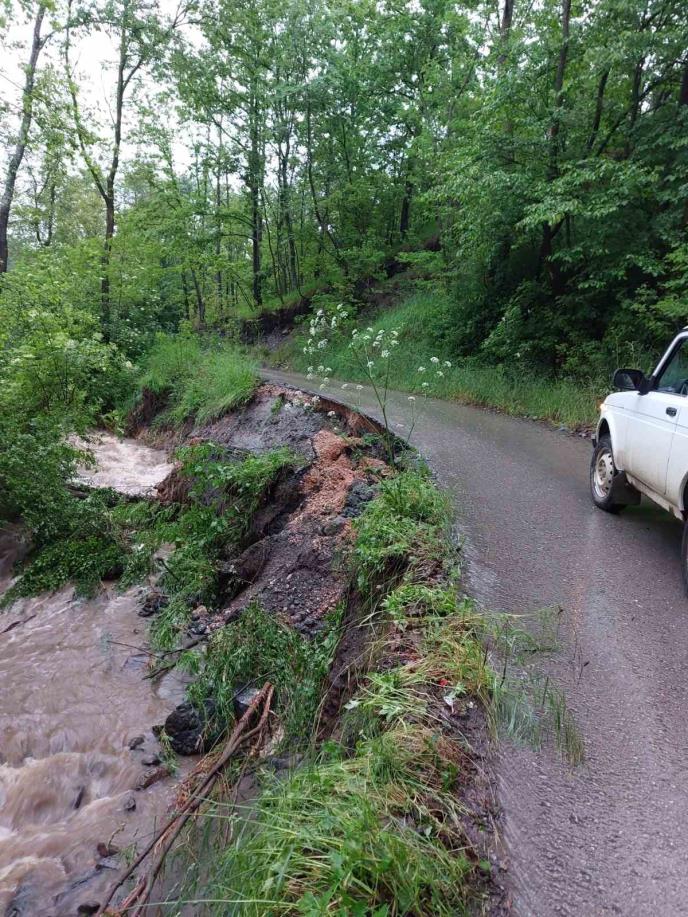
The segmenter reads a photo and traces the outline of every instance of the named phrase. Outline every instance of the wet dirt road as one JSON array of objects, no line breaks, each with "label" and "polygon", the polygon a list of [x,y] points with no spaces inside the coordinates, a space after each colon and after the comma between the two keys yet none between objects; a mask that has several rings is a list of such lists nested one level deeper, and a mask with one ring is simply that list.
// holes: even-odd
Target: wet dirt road
[{"label": "wet dirt road", "polygon": [[[464,577],[468,589],[486,608],[526,613],[551,604],[562,606],[562,649],[545,667],[567,695],[586,745],[586,763],[574,769],[549,748],[538,753],[504,743],[499,757],[499,790],[514,912],[520,915],[688,915],[688,601],[683,592],[679,566],[680,524],[647,502],[614,518],[593,508],[588,493],[589,442],[531,423],[456,404],[430,400],[416,424],[412,442],[427,458],[440,484],[452,494],[464,543]],[[350,390],[335,384],[322,393],[377,415],[372,392]],[[412,419],[406,394],[392,396],[387,411],[397,432],[403,436]],[[313,384],[296,375],[268,370],[268,379],[309,389]]]}]

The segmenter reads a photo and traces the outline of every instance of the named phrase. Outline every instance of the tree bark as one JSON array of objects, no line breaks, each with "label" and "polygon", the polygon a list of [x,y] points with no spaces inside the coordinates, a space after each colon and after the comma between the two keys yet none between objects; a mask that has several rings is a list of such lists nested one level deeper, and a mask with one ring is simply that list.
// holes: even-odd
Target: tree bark
[{"label": "tree bark", "polygon": [[604,98],[606,87],[610,72],[610,68],[608,66],[603,72],[600,77],[597,90],[595,111],[590,135],[587,144],[588,153],[592,150],[596,141],[601,121],[604,104]]},{"label": "tree bark", "polygon": [[34,24],[31,49],[29,59],[25,69],[25,79],[22,96],[22,113],[18,137],[8,164],[6,179],[0,205],[0,273],[7,272],[9,255],[8,246],[8,228],[17,177],[25,152],[33,115],[33,95],[37,62],[44,43],[40,36],[46,8],[42,1],[38,8]]},{"label": "tree bark", "polygon": [[260,133],[259,114],[257,96],[254,89],[250,104],[250,147],[248,167],[248,180],[251,209],[252,274],[253,301],[256,308],[261,307],[263,302],[262,287],[262,266],[261,259],[262,225],[261,193],[262,189],[262,154],[260,142]]},{"label": "tree bark", "polygon": [[[558,58],[554,89],[554,108],[549,133],[549,145],[547,175],[548,182],[553,182],[559,174],[559,162],[561,119],[561,110],[564,99],[563,89],[569,48],[570,30],[571,0],[562,0],[561,14],[562,40]],[[553,246],[554,230],[547,220],[543,225],[540,253],[540,264],[544,265],[553,295],[558,297],[565,291],[560,267],[553,258]]]},{"label": "tree bark", "polygon": [[684,106],[688,106],[688,61],[684,64],[679,93],[679,105]]},{"label": "tree bark", "polygon": [[402,200],[399,227],[399,233],[402,240],[405,239],[409,231],[410,221],[411,202],[413,191],[413,184],[408,176],[405,181],[404,190],[404,194]]}]

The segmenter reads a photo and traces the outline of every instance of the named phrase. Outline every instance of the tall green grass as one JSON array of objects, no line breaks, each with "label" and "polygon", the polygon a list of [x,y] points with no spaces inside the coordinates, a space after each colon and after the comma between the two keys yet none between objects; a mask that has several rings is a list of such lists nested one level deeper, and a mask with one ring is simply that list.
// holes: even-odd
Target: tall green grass
[{"label": "tall green grass", "polygon": [[[378,495],[357,522],[351,568],[365,617],[372,668],[351,680],[354,690],[341,723],[343,731],[289,773],[276,777],[263,770],[260,795],[247,809],[217,800],[208,810],[217,831],[199,865],[199,887],[191,892],[207,913],[222,915],[363,915],[393,917],[433,914],[451,917],[475,911],[481,879],[490,864],[477,865],[462,828],[461,782],[465,780],[466,751],[460,734],[445,726],[440,695],[448,684],[463,696],[484,700],[489,679],[484,652],[453,583],[424,587],[427,577],[444,578],[454,557],[446,537],[449,508],[425,472],[408,470],[382,483]],[[275,708],[287,735],[297,721],[303,750],[312,752],[313,690],[322,679],[323,648],[332,653],[334,645],[309,648],[315,659],[306,661],[308,646],[254,609],[240,632],[235,624],[218,633],[217,649],[224,661],[220,666],[212,664],[210,697],[222,696],[216,681],[231,689],[249,673],[271,678],[288,704]],[[384,598],[396,583],[394,610],[388,608]],[[249,648],[240,673],[235,664]]]},{"label": "tall green grass", "polygon": [[[598,414],[597,405],[605,393],[605,385],[595,381],[584,382],[565,379],[557,381],[538,376],[527,367],[488,366],[473,359],[455,360],[447,342],[452,330],[447,327],[446,301],[441,293],[421,292],[413,295],[394,308],[385,310],[373,319],[361,319],[358,324],[372,327],[373,331],[399,329],[399,345],[394,352],[389,381],[391,388],[413,392],[420,380],[417,370],[420,365],[428,366],[432,356],[452,361],[453,365],[432,389],[436,396],[494,408],[508,414],[559,423],[573,428],[594,424]],[[332,370],[332,377],[344,380],[364,381],[363,374],[348,345],[350,338],[344,334],[334,339],[322,358]],[[302,353],[303,339],[299,336],[277,356],[303,371],[312,359]]]},{"label": "tall green grass", "polygon": [[256,389],[259,379],[254,363],[239,348],[218,341],[204,342],[191,335],[159,335],[151,349],[144,359],[139,384],[140,391],[146,388],[167,398],[168,406],[163,419],[175,425],[190,419],[199,424],[207,423],[248,402]]}]

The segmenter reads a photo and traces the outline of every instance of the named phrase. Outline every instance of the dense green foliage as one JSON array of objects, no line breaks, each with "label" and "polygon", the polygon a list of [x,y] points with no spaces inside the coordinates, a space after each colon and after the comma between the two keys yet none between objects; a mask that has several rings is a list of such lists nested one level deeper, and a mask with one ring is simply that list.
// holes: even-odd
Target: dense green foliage
[{"label": "dense green foliage", "polygon": [[[9,274],[0,275],[0,378],[26,406],[106,409],[155,331],[214,324],[235,335],[240,320],[307,295],[358,305],[369,285],[402,268],[423,293],[403,307],[408,329],[432,325],[433,349],[455,361],[476,358],[505,375],[493,396],[476,374],[456,380],[455,389],[476,389],[476,398],[508,403],[510,378],[545,374],[585,380],[605,378],[615,362],[645,360],[687,316],[688,31],[683,0],[522,0],[401,3],[341,0],[334,3],[202,0],[168,18],[137,0],[90,4],[50,4],[52,26],[29,87],[8,114],[31,112],[25,132],[8,117],[3,135],[11,167]],[[226,403],[228,389],[247,390],[245,379],[220,379],[226,363],[212,354],[204,381],[179,395],[174,411],[210,417]],[[96,30],[111,46],[123,79],[105,83],[94,106],[84,88],[90,77],[74,63]],[[38,1],[9,5],[8,19],[40,14],[45,5]],[[531,411],[532,398],[525,392],[517,409]],[[108,106],[115,124],[98,115]]]}]

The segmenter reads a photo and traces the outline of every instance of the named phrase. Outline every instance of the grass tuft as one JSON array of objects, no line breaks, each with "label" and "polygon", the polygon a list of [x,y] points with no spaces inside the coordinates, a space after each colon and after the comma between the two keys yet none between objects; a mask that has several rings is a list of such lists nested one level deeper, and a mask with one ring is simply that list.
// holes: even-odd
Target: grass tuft
[{"label": "grass tuft", "polygon": [[208,423],[245,404],[252,398],[259,381],[255,365],[236,347],[216,342],[210,346],[204,347],[197,337],[189,335],[167,335],[161,334],[145,358],[139,382],[139,392],[147,389],[168,399],[168,407],[159,422],[177,426],[190,419],[199,424]]}]

